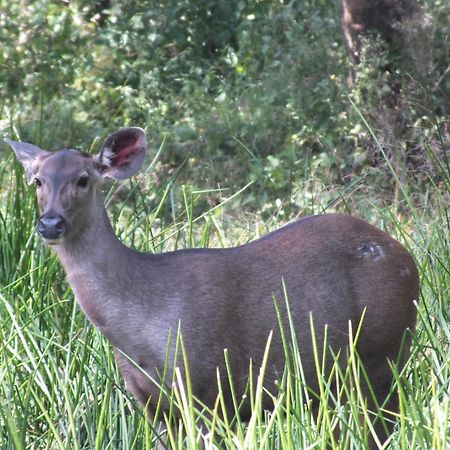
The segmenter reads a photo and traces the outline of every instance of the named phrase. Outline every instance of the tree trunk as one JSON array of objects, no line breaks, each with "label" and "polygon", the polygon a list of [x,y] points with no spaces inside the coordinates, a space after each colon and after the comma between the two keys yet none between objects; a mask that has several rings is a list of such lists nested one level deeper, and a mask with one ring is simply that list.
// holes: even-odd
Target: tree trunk
[{"label": "tree trunk", "polygon": [[411,33],[416,34],[421,27],[421,19],[420,8],[416,0],[342,0],[342,23],[345,41],[349,52],[349,57],[354,64],[360,63],[360,53],[364,37],[369,37],[374,34],[378,34],[384,41],[394,51],[409,47],[411,39]]}]

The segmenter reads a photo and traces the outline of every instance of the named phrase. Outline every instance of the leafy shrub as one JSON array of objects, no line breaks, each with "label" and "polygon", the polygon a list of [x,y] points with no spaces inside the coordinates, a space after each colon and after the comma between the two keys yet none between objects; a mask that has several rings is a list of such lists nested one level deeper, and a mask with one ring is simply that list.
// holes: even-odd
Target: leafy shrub
[{"label": "leafy shrub", "polygon": [[[383,169],[383,160],[371,133],[359,114],[367,119],[370,127],[400,171],[411,167],[419,174],[421,166],[429,166],[424,148],[415,130],[419,126],[436,140],[445,133],[439,124],[449,107],[445,93],[448,54],[447,35],[440,30],[445,22],[445,8],[442,2],[429,0],[423,5],[429,25],[435,72],[422,78],[423,88],[408,71],[400,74],[401,103],[389,112],[385,106],[390,96],[392,74],[383,69],[389,62],[389,57],[375,39],[366,46],[364,62],[358,68],[355,86],[348,88],[346,81],[350,70],[341,34],[339,2],[281,2],[273,0],[187,1],[146,2],[142,1],[50,2],[30,0],[25,8],[14,2],[5,3],[0,14],[0,37],[4,44],[0,50],[0,90],[3,108],[3,129],[8,128],[12,119],[22,138],[51,148],[70,145],[82,147],[119,126],[146,125],[152,149],[164,144],[156,177],[160,179],[187,162],[178,182],[210,187],[225,186],[235,190],[252,181],[246,201],[255,208],[275,211],[277,198],[287,203],[287,215],[299,208],[309,208],[305,193],[312,179],[328,188],[361,180],[365,191],[376,185],[381,187],[376,194],[389,200],[396,185],[389,172]],[[393,110],[405,133],[389,135]],[[218,202],[212,195],[207,202]],[[255,198],[266,198],[260,205]]]}]

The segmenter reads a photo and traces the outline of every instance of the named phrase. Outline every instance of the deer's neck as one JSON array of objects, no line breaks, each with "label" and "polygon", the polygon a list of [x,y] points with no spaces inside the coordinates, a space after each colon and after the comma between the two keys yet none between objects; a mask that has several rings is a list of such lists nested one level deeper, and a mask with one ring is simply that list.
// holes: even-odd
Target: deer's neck
[{"label": "deer's neck", "polygon": [[84,225],[77,232],[70,236],[60,245],[55,245],[54,248],[69,278],[74,273],[91,271],[95,272],[103,267],[111,269],[114,265],[121,265],[120,259],[125,258],[130,250],[123,244],[119,240],[115,234],[110,222],[105,208],[100,198],[90,212],[88,210],[83,218]]},{"label": "deer's neck", "polygon": [[102,328],[108,326],[111,314],[116,314],[130,296],[130,290],[134,286],[139,286],[139,273],[136,274],[138,253],[122,244],[115,234],[99,195],[99,200],[93,211],[87,212],[84,221],[86,225],[74,236],[65,240],[63,244],[53,246],[66,272],[68,280],[75,294],[76,299],[90,320],[96,325]]}]

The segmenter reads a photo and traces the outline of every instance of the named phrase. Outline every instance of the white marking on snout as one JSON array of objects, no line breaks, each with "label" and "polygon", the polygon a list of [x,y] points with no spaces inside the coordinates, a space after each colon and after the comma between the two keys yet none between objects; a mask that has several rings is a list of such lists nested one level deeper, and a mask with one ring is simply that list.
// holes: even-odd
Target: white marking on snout
[{"label": "white marking on snout", "polygon": [[47,239],[41,236],[41,238],[44,243],[45,244],[50,246],[55,245],[59,245],[63,243],[63,238],[60,237],[55,239]]}]

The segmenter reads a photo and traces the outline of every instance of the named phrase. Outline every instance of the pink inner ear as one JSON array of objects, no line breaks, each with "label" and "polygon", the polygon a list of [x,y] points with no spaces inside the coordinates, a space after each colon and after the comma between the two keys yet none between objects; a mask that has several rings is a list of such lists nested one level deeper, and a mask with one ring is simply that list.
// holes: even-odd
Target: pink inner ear
[{"label": "pink inner ear", "polygon": [[107,137],[104,142],[103,147],[98,157],[96,157],[99,172],[106,176],[119,180],[122,180],[131,176],[141,167],[145,159],[147,144],[144,130],[137,128],[125,128]]},{"label": "pink inner ear", "polygon": [[134,142],[133,144],[129,146],[124,148],[114,156],[114,165],[119,166],[126,164],[128,163],[129,157],[133,155],[139,147]]}]

